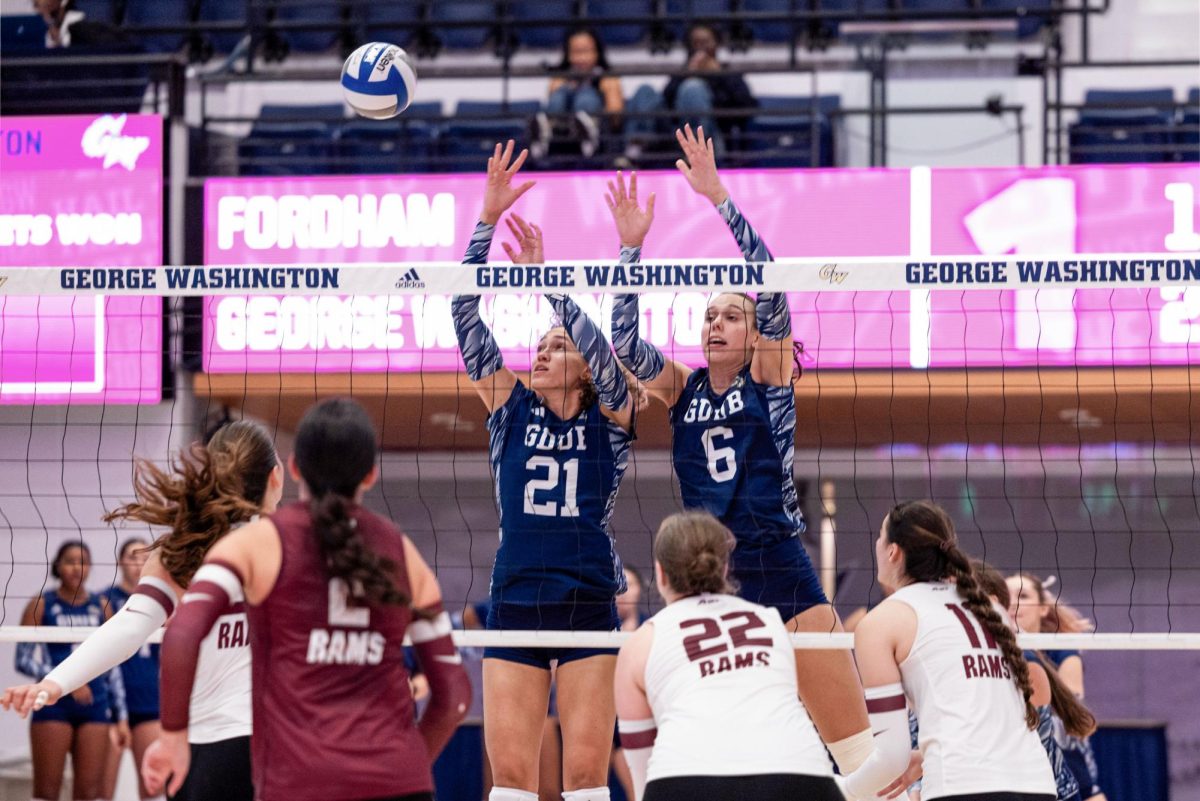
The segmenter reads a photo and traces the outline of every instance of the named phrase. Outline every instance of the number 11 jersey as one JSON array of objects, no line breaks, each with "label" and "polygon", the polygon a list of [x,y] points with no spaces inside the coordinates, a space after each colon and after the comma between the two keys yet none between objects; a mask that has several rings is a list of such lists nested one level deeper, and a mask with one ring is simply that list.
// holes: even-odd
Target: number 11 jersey
[{"label": "number 11 jersey", "polygon": [[626,468],[632,435],[605,417],[597,403],[567,421],[554,416],[536,394],[518,380],[507,402],[489,416],[490,454],[500,519],[500,544],[492,574],[491,589],[493,603],[536,605],[597,601],[609,602],[625,588],[624,576],[608,526],[620,481]]}]

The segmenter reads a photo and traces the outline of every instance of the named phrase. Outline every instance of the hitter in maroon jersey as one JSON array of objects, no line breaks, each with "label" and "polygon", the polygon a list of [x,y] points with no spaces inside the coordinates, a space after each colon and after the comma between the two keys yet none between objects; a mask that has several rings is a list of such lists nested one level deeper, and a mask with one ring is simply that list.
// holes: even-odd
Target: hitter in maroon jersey
[{"label": "hitter in maroon jersey", "polygon": [[[301,500],[231,533],[209,552],[168,630],[162,649],[162,735],[147,755],[142,772],[150,789],[178,789],[188,772],[187,724],[198,646],[223,608],[244,599],[248,605],[253,679],[252,763],[257,797],[263,801],[417,801],[433,799],[430,765],[466,713],[472,691],[452,639],[437,580],[414,546],[391,522],[360,507],[362,495],[377,481],[375,429],[361,406],[349,399],[333,399],[313,407],[301,422],[288,468],[301,487]],[[432,692],[430,704],[416,723],[401,643],[408,632]]]}]

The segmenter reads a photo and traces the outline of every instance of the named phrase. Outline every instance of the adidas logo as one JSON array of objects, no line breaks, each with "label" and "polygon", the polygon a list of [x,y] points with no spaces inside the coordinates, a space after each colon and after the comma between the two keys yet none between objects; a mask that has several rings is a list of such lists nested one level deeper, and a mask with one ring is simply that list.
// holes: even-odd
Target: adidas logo
[{"label": "adidas logo", "polygon": [[400,289],[416,289],[425,287],[425,283],[420,277],[417,271],[413,268],[404,273],[395,284],[395,288]]}]

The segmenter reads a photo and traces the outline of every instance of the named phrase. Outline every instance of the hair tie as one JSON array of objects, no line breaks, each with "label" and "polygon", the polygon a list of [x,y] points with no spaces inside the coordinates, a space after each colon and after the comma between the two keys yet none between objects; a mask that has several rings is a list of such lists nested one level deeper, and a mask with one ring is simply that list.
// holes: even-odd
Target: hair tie
[{"label": "hair tie", "polygon": [[949,552],[953,546],[952,541],[948,540],[942,540],[939,546],[941,551],[945,553]]}]

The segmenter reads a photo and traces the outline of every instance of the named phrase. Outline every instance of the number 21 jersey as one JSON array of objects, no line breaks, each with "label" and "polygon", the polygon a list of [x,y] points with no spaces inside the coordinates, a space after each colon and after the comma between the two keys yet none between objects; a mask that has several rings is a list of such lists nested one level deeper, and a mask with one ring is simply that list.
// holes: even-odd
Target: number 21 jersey
[{"label": "number 21 jersey", "polygon": [[670,414],[673,428],[673,460],[685,507],[704,509],[717,517],[736,534],[740,543],[757,540],[766,546],[802,533],[806,527],[799,505],[792,474],[796,417],[793,387],[776,387],[755,382],[747,365],[723,395],[712,392],[706,367],[693,371]]},{"label": "number 21 jersey", "polygon": [[608,601],[625,589],[622,569],[608,525],[619,484],[626,468],[632,435],[603,416],[597,403],[568,420],[560,420],[541,401],[537,395],[518,380],[507,402],[489,417],[490,451],[500,518],[500,543],[492,576],[492,602],[530,605],[593,600]]}]

